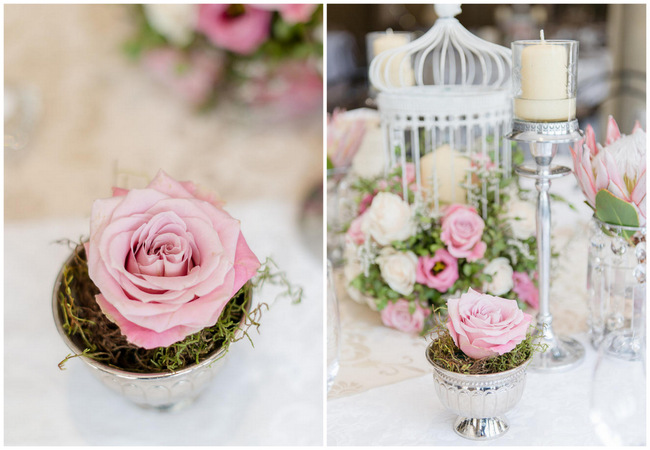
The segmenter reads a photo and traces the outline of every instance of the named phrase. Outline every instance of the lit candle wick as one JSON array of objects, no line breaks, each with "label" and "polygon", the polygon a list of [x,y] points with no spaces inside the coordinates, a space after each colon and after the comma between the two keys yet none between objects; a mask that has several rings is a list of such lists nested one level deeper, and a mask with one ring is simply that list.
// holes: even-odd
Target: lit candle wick
[{"label": "lit candle wick", "polygon": [[544,35],[544,31],[542,28],[540,31],[540,36],[542,41],[546,40],[545,39]]}]

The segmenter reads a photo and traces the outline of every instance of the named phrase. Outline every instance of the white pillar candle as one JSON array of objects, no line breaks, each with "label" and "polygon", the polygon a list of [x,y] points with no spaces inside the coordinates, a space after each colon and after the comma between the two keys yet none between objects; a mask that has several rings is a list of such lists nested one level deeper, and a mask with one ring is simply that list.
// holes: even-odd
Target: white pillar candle
[{"label": "white pillar candle", "polygon": [[520,69],[521,93],[515,100],[514,104],[516,117],[524,120],[543,121],[563,121],[575,118],[576,100],[568,96],[569,69],[567,48],[563,45],[553,44],[544,40],[542,30],[539,44],[525,46],[521,52],[521,65]]},{"label": "white pillar candle", "polygon": [[459,203],[463,204],[467,203],[467,191],[460,185],[467,183],[467,172],[470,166],[470,159],[457,151],[452,149],[450,145],[446,144],[435,149],[431,152],[423,156],[420,160],[420,166],[421,182],[423,193],[430,202],[434,200],[430,197],[433,192],[433,177],[435,173],[437,187],[438,201],[440,205],[455,203]]},{"label": "white pillar candle", "polygon": [[[415,79],[413,70],[410,61],[401,64],[407,54],[399,53],[390,60],[389,77],[388,82],[396,85],[411,86],[415,84]],[[385,51],[406,45],[410,42],[409,38],[407,34],[395,33],[389,29],[386,33],[379,36],[373,41],[373,54],[376,56]],[[387,62],[381,66],[381,76],[383,79]],[[400,68],[403,75],[403,83],[400,83]]]}]

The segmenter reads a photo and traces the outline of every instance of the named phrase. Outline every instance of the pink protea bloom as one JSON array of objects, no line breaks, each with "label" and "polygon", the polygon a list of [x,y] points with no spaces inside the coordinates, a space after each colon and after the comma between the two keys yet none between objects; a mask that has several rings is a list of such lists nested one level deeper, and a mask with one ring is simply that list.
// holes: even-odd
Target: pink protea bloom
[{"label": "pink protea bloom", "polygon": [[203,33],[215,46],[238,53],[247,55],[252,53],[269,38],[272,16],[272,12],[249,5],[209,4],[200,5],[197,30]]},{"label": "pink protea bloom", "polygon": [[575,176],[589,204],[595,209],[595,199],[598,191],[605,189],[617,197],[635,206],[638,213],[640,226],[644,226],[646,221],[646,135],[637,121],[630,135],[626,136],[621,134],[615,121],[610,115],[607,127],[607,133],[605,146],[597,144],[592,126],[588,125],[586,131],[585,139],[578,141],[575,148],[571,147]]},{"label": "pink protea bloom", "polygon": [[446,249],[440,249],[431,257],[419,257],[418,262],[416,276],[416,281],[440,292],[446,292],[459,278],[457,261]]},{"label": "pink protea bloom", "polygon": [[523,301],[535,309],[539,309],[539,295],[537,287],[527,273],[523,272],[513,272],[513,279],[514,285],[513,290],[520,300]]}]

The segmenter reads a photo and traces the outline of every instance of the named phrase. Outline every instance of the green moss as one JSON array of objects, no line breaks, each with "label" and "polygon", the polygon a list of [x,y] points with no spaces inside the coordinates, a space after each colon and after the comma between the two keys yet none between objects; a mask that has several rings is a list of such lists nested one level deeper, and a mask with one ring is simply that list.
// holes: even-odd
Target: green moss
[{"label": "green moss", "polygon": [[[78,245],[72,261],[63,267],[62,282],[58,293],[60,318],[64,330],[75,344],[82,350],[81,354],[68,356],[58,365],[62,370],[66,361],[73,357],[84,356],[104,363],[111,367],[138,373],[172,372],[200,362],[221,349],[225,356],[231,343],[246,337],[252,342],[249,333],[251,327],[259,328],[262,308],[269,308],[265,303],[261,303],[254,309],[249,311],[252,295],[253,283],[249,282],[229,301],[216,323],[168,347],[161,347],[153,349],[143,349],[128,342],[117,326],[109,320],[101,311],[95,300],[95,295],[100,292],[88,276],[86,256],[82,245]],[[267,280],[284,282],[297,300],[301,299],[302,291],[291,286],[282,273],[272,273],[267,262],[263,269],[263,275],[255,280],[257,286]],[[243,332],[240,336],[239,329]]]}]

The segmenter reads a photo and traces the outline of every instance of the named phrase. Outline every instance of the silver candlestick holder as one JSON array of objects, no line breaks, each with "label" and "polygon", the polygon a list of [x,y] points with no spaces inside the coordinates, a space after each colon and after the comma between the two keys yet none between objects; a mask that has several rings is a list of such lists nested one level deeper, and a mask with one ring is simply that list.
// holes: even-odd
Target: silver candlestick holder
[{"label": "silver candlestick holder", "polygon": [[558,145],[574,142],[582,138],[583,134],[579,129],[577,120],[562,122],[531,122],[514,119],[513,124],[513,131],[506,137],[511,140],[528,145],[535,164],[523,164],[514,169],[519,176],[535,179],[535,185],[538,192],[536,222],[537,249],[538,254],[539,308],[537,319],[537,332],[541,343],[547,345],[547,350],[542,353],[536,353],[529,367],[534,370],[554,371],[568,369],[577,365],[584,359],[585,349],[576,339],[556,335],[552,326],[553,317],[550,311],[551,218],[549,190],[552,179],[563,177],[572,172],[570,168],[551,164],[558,150]]}]

